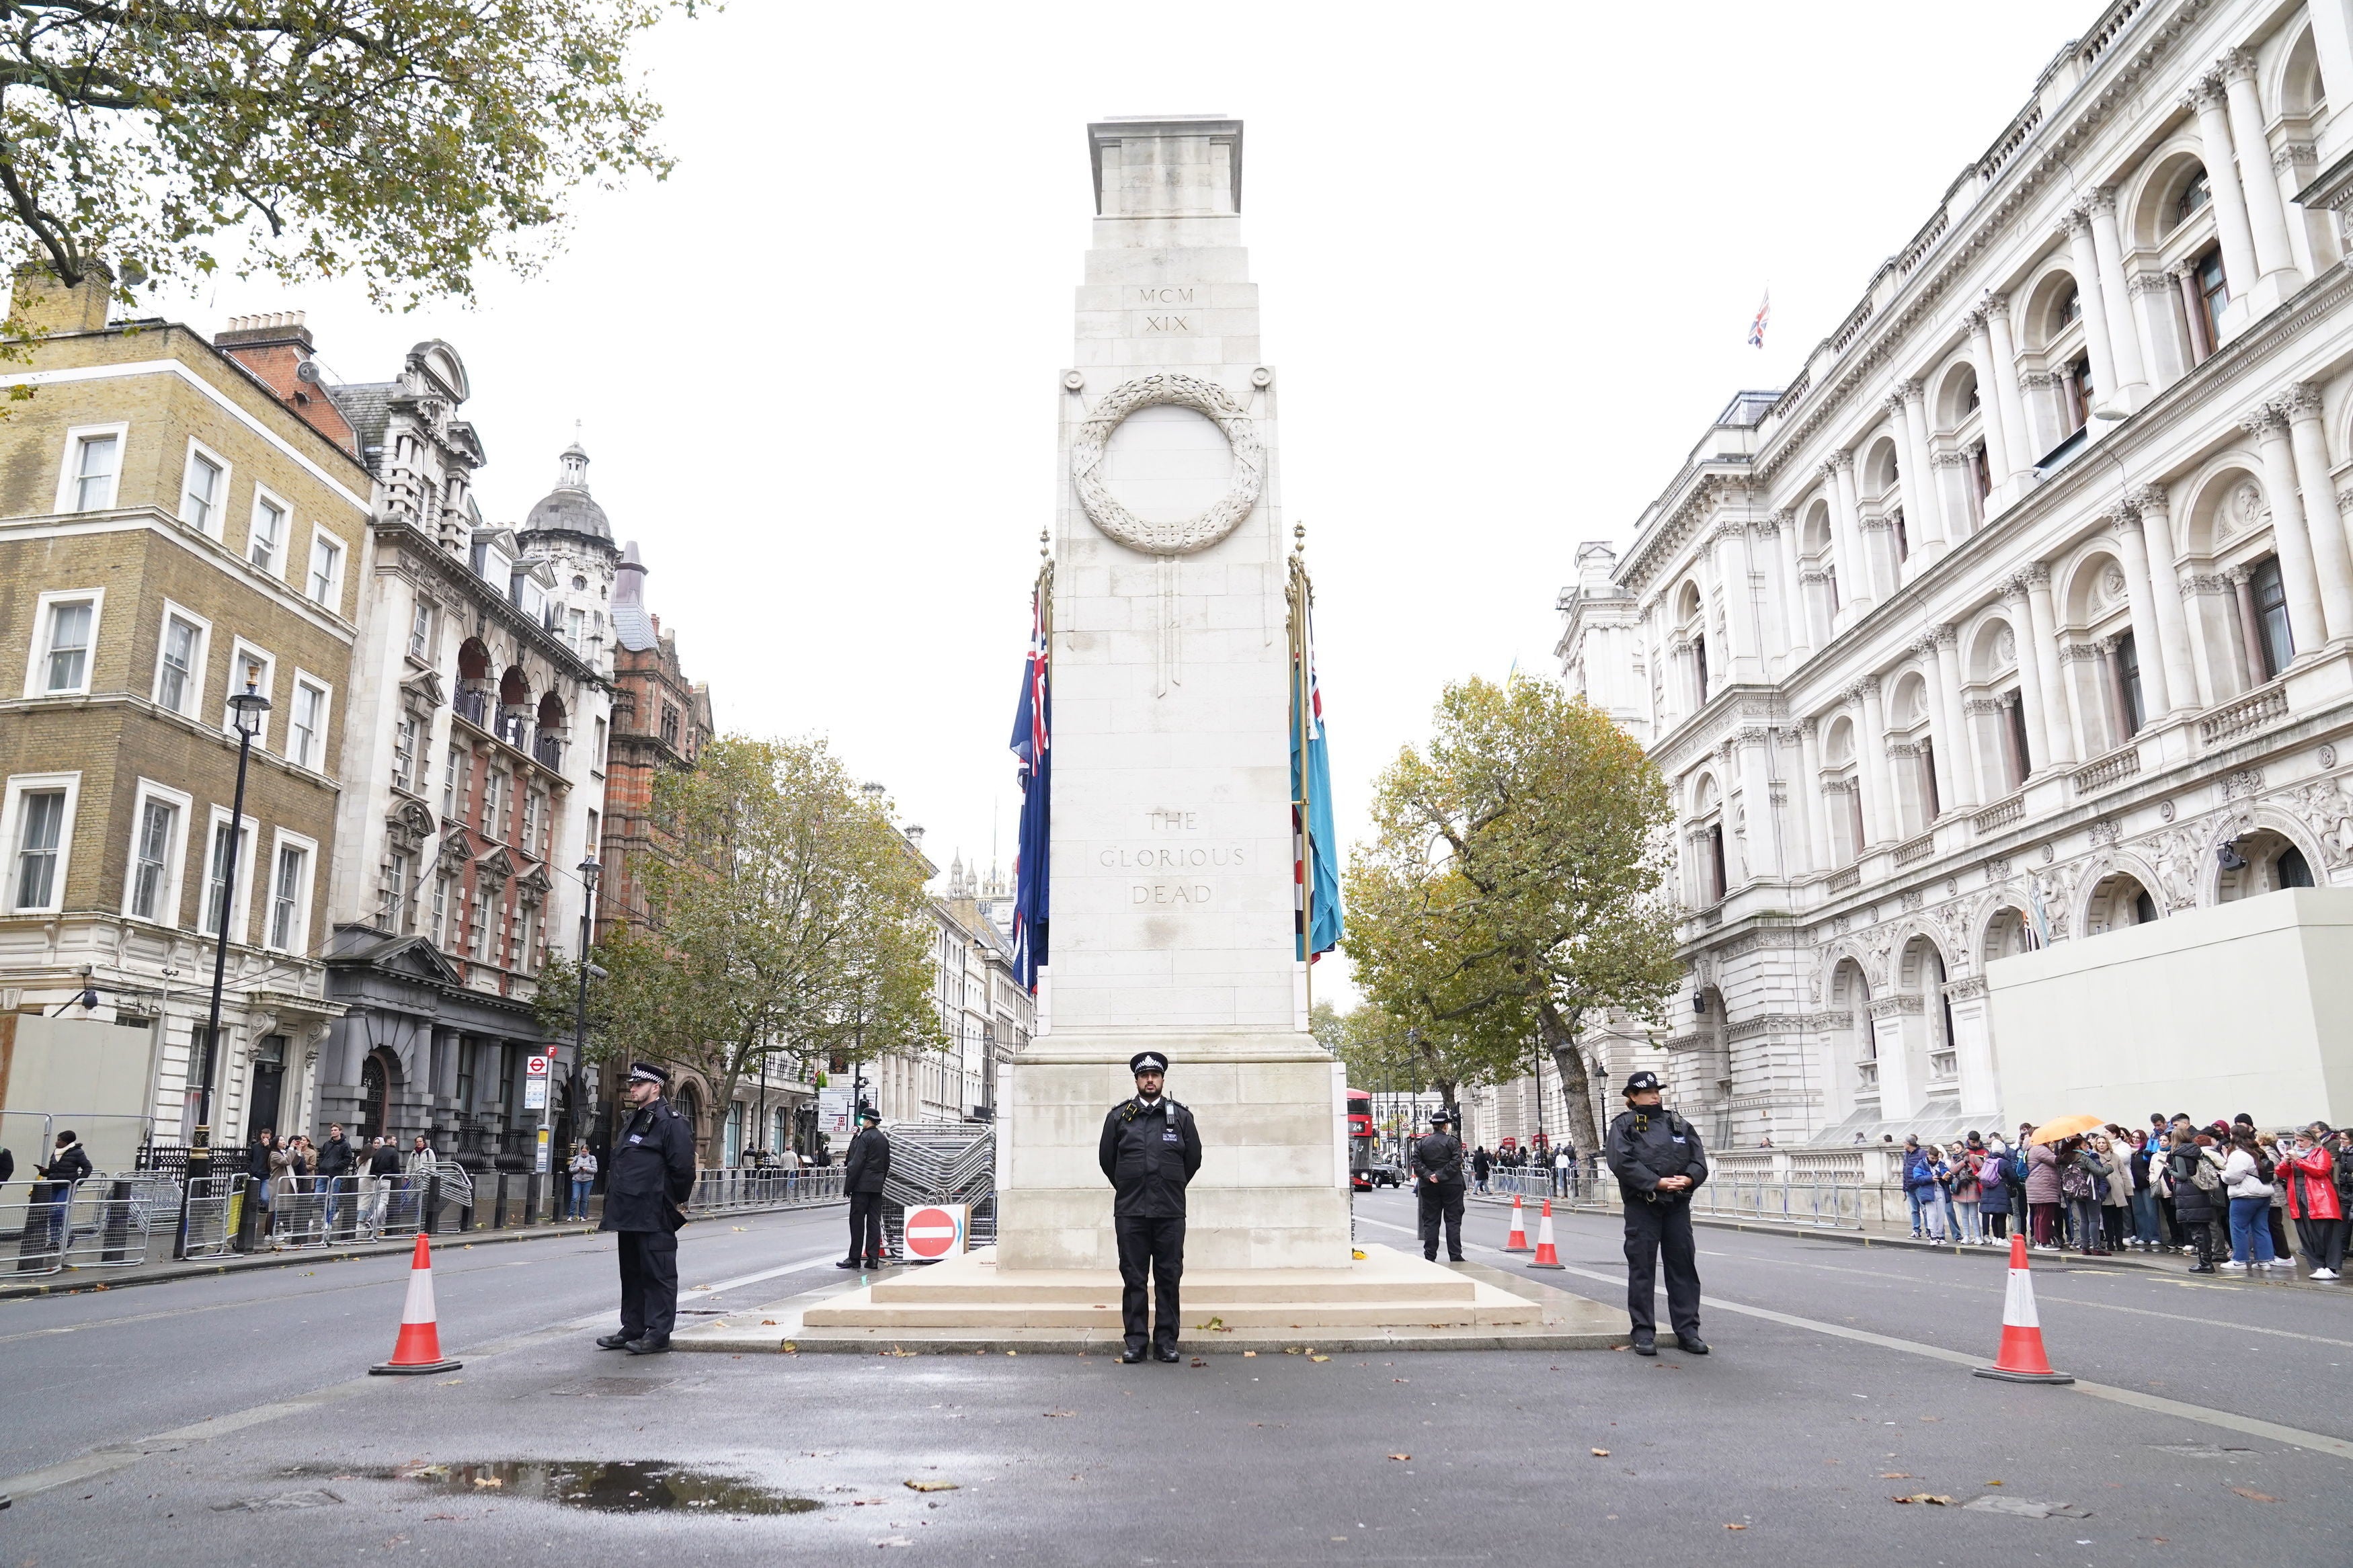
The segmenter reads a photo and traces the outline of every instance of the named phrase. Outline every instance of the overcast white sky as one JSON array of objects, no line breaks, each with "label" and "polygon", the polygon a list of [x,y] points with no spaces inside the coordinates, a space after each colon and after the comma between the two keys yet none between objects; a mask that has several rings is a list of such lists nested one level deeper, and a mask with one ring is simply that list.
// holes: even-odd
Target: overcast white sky
[{"label": "overcast white sky", "polygon": [[[1083,125],[1113,113],[1225,112],[1247,121],[1243,227],[1261,291],[1265,358],[1283,375],[1283,501],[1309,532],[1342,835],[1354,839],[1373,772],[1421,731],[1441,682],[1473,671],[1555,670],[1556,597],[1580,540],[1620,541],[1734,389],[1781,384],[2024,100],[2041,68],[2100,10],[2091,0],[1918,4],[1374,5],[826,5],[738,0],[723,15],[664,26],[644,52],[680,168],[668,183],[583,196],[569,249],[537,280],[486,279],[480,307],[377,315],[356,289],[237,284],[154,308],[212,331],[230,313],[304,307],[326,363],[346,380],[385,379],[410,342],[443,336],[467,359],[490,462],[479,493],[495,521],[520,521],[581,420],[596,497],[652,568],[647,593],[732,731],[827,733],[860,776],[884,781],[938,861],[1009,853],[1018,800],[1006,751],[1039,530],[1053,514],[1056,374],[1071,360],[1071,301],[1092,207]],[[1743,339],[1768,282],[1773,321],[1761,353]]]}]

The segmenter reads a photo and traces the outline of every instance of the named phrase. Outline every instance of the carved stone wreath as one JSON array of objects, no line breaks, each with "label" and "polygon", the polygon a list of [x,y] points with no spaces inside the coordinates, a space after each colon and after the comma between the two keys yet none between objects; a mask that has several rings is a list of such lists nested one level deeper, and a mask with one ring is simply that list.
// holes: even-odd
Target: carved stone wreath
[{"label": "carved stone wreath", "polygon": [[[1265,458],[1253,417],[1221,385],[1180,373],[1162,372],[1122,384],[1104,396],[1083,421],[1072,447],[1072,478],[1086,513],[1101,532],[1134,549],[1153,555],[1187,554],[1207,548],[1229,535],[1254,509],[1262,489]],[[1113,495],[1098,473],[1110,440],[1125,417],[1140,409],[1161,404],[1190,408],[1215,421],[1229,440],[1233,465],[1231,485],[1219,501],[1190,519],[1167,522],[1148,521],[1135,516]]]}]

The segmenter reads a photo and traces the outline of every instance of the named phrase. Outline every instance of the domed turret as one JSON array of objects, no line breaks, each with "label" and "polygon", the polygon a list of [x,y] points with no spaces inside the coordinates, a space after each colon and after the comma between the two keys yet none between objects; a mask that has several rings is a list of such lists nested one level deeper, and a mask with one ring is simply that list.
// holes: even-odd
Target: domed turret
[{"label": "domed turret", "polygon": [[605,511],[590,495],[586,474],[589,458],[576,439],[560,457],[560,475],[554,489],[532,508],[522,531],[527,542],[533,533],[570,533],[602,542],[609,548],[614,537]]}]

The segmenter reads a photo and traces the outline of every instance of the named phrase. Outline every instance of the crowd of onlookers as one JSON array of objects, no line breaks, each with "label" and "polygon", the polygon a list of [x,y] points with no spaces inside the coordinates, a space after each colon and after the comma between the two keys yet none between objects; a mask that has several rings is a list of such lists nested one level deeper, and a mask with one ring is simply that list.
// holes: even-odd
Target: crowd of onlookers
[{"label": "crowd of onlookers", "polygon": [[1996,1245],[2013,1233],[2027,1235],[2037,1250],[2073,1248],[2087,1255],[2177,1250],[2194,1258],[2193,1273],[2290,1268],[2300,1252],[2314,1279],[2337,1279],[2343,1265],[2353,1200],[2353,1135],[2316,1121],[2300,1129],[2260,1131],[2248,1115],[2200,1127],[2185,1113],[2158,1114],[2141,1130],[2116,1124],[2041,1137],[2031,1123],[2021,1123],[2015,1141],[1973,1131],[1947,1145],[1905,1139],[1900,1160],[1913,1237],[1965,1245]]}]

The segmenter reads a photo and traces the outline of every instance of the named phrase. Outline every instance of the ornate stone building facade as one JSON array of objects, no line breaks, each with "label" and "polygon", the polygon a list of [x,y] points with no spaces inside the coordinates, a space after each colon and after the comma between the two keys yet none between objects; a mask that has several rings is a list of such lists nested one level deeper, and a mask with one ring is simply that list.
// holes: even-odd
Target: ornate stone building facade
[{"label": "ornate stone building facade", "polygon": [[2352,192],[2353,35],[2347,1],[2120,0],[2047,67],[2023,110],[1961,174],[1789,387],[1735,396],[1618,552],[1588,543],[1560,601],[1564,676],[1645,742],[1673,791],[1687,984],[1660,1030],[1678,1103],[1722,1144],[1831,1144],[1998,1124],[2003,1112],[1984,999],[1990,959],[2282,887],[2353,879],[2353,285],[2340,210]]}]

